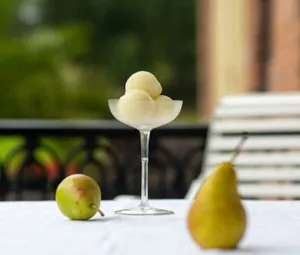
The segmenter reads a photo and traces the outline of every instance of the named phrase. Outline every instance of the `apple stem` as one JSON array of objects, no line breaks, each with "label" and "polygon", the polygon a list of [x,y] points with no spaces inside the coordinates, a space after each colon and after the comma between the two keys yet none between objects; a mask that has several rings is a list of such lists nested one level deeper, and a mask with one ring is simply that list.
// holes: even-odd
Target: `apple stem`
[{"label": "apple stem", "polygon": [[233,154],[230,160],[230,162],[233,162],[238,155],[241,151],[242,146],[247,139],[248,138],[248,134],[247,133],[243,133],[243,135],[240,141],[235,149]]},{"label": "apple stem", "polygon": [[97,209],[97,210],[102,217],[106,216],[104,214],[104,213],[93,204],[90,206],[92,209]]}]

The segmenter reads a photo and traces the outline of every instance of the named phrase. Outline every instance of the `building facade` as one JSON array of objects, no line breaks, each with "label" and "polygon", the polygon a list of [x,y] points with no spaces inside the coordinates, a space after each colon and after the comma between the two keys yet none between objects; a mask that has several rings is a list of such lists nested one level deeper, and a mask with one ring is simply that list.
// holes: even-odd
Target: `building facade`
[{"label": "building facade", "polygon": [[198,67],[198,107],[199,117],[209,118],[216,104],[221,97],[227,94],[246,93],[260,91],[300,91],[300,0],[199,0],[197,9],[198,25],[197,51]]}]

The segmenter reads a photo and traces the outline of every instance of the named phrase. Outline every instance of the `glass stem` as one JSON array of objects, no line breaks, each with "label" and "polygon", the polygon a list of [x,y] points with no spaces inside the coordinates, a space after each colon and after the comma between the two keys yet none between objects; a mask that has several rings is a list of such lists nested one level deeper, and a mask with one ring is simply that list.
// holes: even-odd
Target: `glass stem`
[{"label": "glass stem", "polygon": [[149,147],[150,131],[140,131],[141,149],[141,163],[142,167],[141,180],[141,202],[140,206],[143,207],[147,207],[148,205],[148,172],[149,152]]}]

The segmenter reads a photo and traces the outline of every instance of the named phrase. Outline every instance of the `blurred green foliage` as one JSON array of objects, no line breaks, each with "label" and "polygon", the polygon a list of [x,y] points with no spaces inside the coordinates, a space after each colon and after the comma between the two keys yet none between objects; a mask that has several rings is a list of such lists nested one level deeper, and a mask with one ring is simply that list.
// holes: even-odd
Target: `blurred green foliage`
[{"label": "blurred green foliage", "polygon": [[134,0],[123,1],[117,0],[45,0],[41,1],[33,0],[2,0],[0,6],[1,28],[0,45],[0,98],[1,104],[0,117],[5,118],[111,118],[107,106],[107,99],[123,93],[124,81],[134,72],[140,70],[149,70],[157,75],[169,95],[186,100],[187,105],[194,103],[195,76],[195,68],[194,1],[167,0],[163,1],[155,0],[142,1]]},{"label": "blurred green foliage", "polygon": [[76,61],[78,57],[84,54],[88,51],[89,45],[88,36],[84,27],[72,24],[53,28],[46,26],[39,26],[26,32],[13,30],[3,31],[0,41],[0,99],[1,103],[0,114],[2,118],[87,118],[99,118],[109,116],[107,110],[106,101],[110,88],[103,78],[100,73],[94,74],[92,70],[87,68]]},{"label": "blurred green foliage", "polygon": [[[185,100],[182,114],[187,110],[189,115],[195,103],[195,1],[167,0],[162,1],[158,0],[63,0],[0,0],[0,118],[77,119],[91,119],[112,118],[107,105],[107,99],[120,96],[124,91],[124,83],[131,74],[139,70],[147,70],[154,73],[162,83],[165,93],[174,98]],[[0,156],[3,156],[2,150],[7,151],[6,144],[11,147],[13,140],[5,140],[1,145]]]},{"label": "blurred green foliage", "polygon": [[78,22],[86,25],[91,31],[91,39],[90,50],[84,57],[84,62],[99,65],[103,68],[109,77],[114,77],[118,84],[122,85],[131,73],[142,69],[151,71],[159,78],[167,92],[174,97],[185,99],[187,104],[193,105],[195,101],[194,95],[195,85],[195,24],[196,20],[195,11],[195,1],[167,0],[129,0],[125,1],[119,0],[43,0],[43,23],[60,25]]}]

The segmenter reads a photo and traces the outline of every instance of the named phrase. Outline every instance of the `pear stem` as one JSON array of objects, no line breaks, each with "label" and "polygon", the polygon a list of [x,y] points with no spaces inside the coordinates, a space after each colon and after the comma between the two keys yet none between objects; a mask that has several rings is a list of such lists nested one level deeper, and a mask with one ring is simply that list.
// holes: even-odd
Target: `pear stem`
[{"label": "pear stem", "polygon": [[105,216],[103,212],[99,209],[98,210],[99,214],[103,217]]},{"label": "pear stem", "polygon": [[90,206],[92,209],[97,209],[98,213],[103,217],[105,216],[104,213],[93,204]]},{"label": "pear stem", "polygon": [[243,133],[243,135],[240,141],[235,149],[233,154],[230,160],[230,162],[233,162],[241,151],[241,149],[244,143],[247,139],[248,138],[248,134],[247,133]]}]

